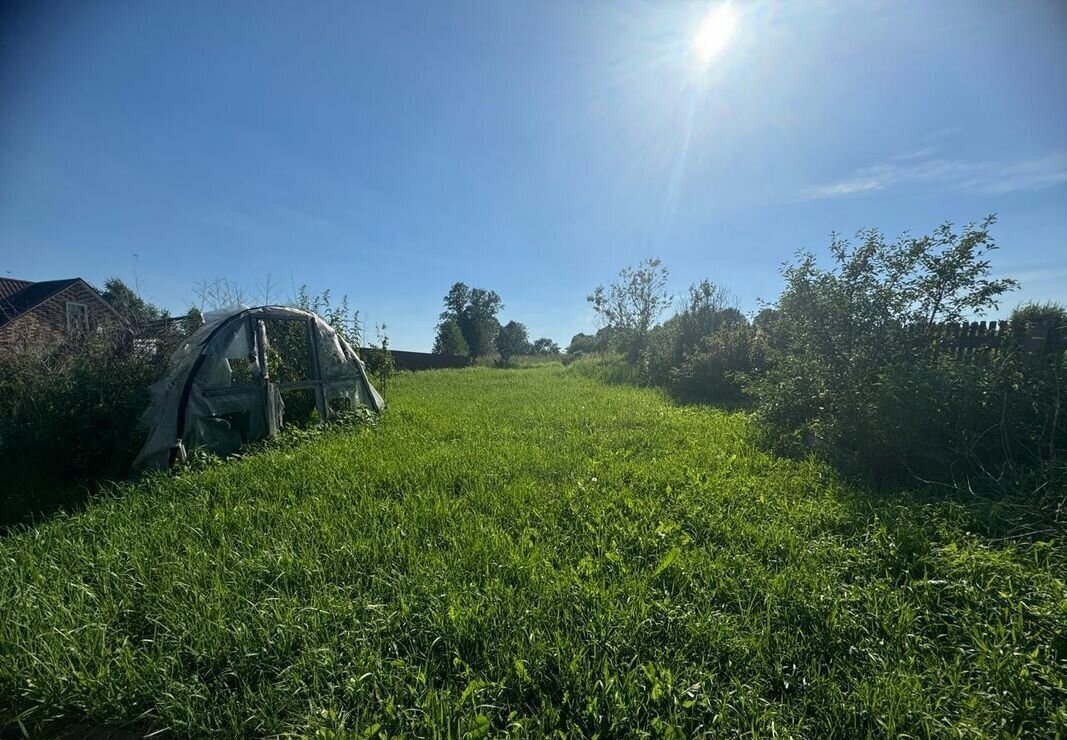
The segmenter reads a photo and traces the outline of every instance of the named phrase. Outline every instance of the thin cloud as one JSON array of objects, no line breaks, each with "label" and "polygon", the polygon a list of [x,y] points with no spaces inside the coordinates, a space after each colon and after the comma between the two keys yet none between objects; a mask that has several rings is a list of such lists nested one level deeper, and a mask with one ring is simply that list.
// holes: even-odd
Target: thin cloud
[{"label": "thin cloud", "polygon": [[924,149],[896,156],[884,163],[859,169],[843,180],[809,188],[802,193],[801,199],[808,200],[844,197],[902,186],[927,185],[952,190],[986,194],[1001,194],[1042,189],[1067,183],[1067,154],[1058,154],[1032,159],[1007,162],[984,161],[974,162],[933,157],[933,149]]}]

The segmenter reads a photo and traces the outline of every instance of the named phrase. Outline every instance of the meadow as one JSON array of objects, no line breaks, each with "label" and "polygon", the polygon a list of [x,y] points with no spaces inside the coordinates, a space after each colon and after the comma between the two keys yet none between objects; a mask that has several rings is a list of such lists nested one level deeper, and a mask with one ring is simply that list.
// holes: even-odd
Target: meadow
[{"label": "meadow", "polygon": [[1061,532],[1009,537],[999,526],[997,506],[921,490],[880,493],[846,481],[817,460],[779,458],[759,446],[747,413],[673,404],[659,391],[606,383],[583,362],[502,370],[482,367],[400,375],[384,390],[391,406],[376,425],[288,439],[242,458],[194,467],[117,489],[78,512],[15,530],[0,539],[0,725],[12,736],[311,736],[318,737],[558,735],[612,737],[1063,736],[1067,731],[1067,549]]}]

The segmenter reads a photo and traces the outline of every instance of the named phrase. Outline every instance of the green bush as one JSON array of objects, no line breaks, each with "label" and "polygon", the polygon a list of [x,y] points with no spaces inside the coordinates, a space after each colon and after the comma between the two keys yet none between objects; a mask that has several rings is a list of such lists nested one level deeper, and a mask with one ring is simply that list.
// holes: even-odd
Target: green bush
[{"label": "green bush", "polygon": [[678,348],[678,325],[672,318],[650,331],[638,356],[635,369],[643,385],[662,386],[668,385],[672,371],[681,358]]},{"label": "green bush", "polygon": [[745,386],[750,376],[766,369],[765,335],[745,323],[734,323],[718,330],[703,339],[694,350],[687,354],[679,366],[671,370],[669,380],[669,390],[674,397],[685,402],[741,401],[746,399]]},{"label": "green bush", "polygon": [[917,477],[966,488],[977,480],[1002,484],[1028,470],[1050,471],[1063,458],[1063,357],[1027,353],[1022,338],[1031,319],[1021,315],[1005,345],[961,357],[939,345],[938,325],[995,308],[999,297],[1014,286],[1013,281],[991,279],[987,253],[995,248],[989,233],[992,217],[957,234],[946,224],[930,236],[886,242],[878,231],[864,232],[857,248],[836,237],[830,248],[834,265],[824,270],[810,253],[785,269],[786,288],[776,306],[770,368],[748,386],[758,399],[759,420],[775,442],[818,447],[856,470],[885,481]]},{"label": "green bush", "polygon": [[149,401],[148,387],[161,374],[171,347],[133,341],[125,330],[116,329],[106,333],[94,333],[39,352],[7,352],[0,354],[0,468],[17,476],[32,470],[47,471],[50,477],[66,480],[122,479],[144,438],[138,419]]},{"label": "green bush", "polygon": [[742,379],[759,365],[756,335],[740,311],[730,305],[730,296],[725,290],[706,279],[691,286],[679,312],[650,332],[639,361],[640,376],[646,384],[667,388],[677,399],[687,402],[737,401],[743,398]]}]

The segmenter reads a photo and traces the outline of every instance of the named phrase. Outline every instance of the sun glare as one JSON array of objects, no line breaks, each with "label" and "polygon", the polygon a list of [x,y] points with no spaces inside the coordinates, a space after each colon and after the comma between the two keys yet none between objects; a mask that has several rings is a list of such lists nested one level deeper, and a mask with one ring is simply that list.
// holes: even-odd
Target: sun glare
[{"label": "sun glare", "polygon": [[706,68],[728,45],[736,30],[738,21],[736,12],[729,2],[722,2],[710,8],[701,23],[692,44],[692,51],[697,62],[702,68]]}]

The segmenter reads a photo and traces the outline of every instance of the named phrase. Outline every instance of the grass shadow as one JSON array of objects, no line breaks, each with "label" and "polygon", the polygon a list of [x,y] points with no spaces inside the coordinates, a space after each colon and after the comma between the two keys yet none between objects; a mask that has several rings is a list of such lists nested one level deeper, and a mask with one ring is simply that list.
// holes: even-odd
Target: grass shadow
[{"label": "grass shadow", "polygon": [[9,462],[0,464],[0,480],[4,480],[4,492],[0,497],[0,537],[21,525],[35,526],[60,513],[72,513],[83,509],[93,498],[114,485],[111,481],[99,480],[69,481],[50,473],[46,466],[32,465],[15,465]]}]

